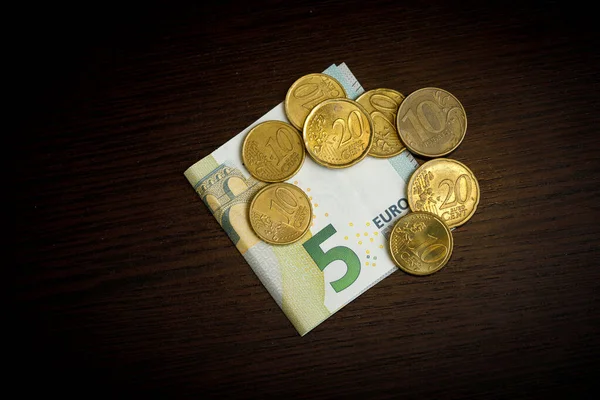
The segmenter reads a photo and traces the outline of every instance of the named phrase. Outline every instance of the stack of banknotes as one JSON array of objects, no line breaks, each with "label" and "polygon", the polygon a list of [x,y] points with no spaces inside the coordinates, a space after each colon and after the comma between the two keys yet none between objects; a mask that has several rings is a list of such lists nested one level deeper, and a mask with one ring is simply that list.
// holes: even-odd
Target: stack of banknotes
[{"label": "stack of banknotes", "polygon": [[[341,308],[397,269],[388,250],[387,238],[394,222],[410,210],[406,192],[408,180],[418,165],[409,151],[402,151],[399,155],[389,158],[367,157],[354,167],[345,169],[328,169],[307,156],[299,172],[287,181],[302,189],[309,197],[312,204],[313,220],[308,234],[299,241],[286,245],[271,245],[259,239],[250,226],[248,208],[254,196],[266,184],[253,178],[243,164],[241,151],[243,140],[251,128],[264,121],[271,120],[287,121],[283,102],[272,109],[212,153],[185,170],[185,176],[300,335],[304,335]],[[365,91],[345,63],[337,65],[332,65],[323,72],[341,83],[349,99],[355,99]],[[311,239],[311,246],[302,246]]]}]

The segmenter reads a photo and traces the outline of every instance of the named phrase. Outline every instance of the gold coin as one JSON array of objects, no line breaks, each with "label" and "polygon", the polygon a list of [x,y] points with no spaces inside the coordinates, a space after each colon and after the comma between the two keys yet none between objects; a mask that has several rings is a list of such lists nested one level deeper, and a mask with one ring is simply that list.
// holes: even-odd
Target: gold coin
[{"label": "gold coin", "polygon": [[335,98],[346,98],[346,93],[342,85],[335,79],[328,75],[319,73],[314,73],[302,77],[295,81],[289,89],[285,99],[284,106],[286,115],[291,124],[299,130],[302,130],[305,121],[309,113],[316,105],[325,100]]},{"label": "gold coin", "polygon": [[348,99],[331,99],[318,104],[309,114],[304,125],[303,134],[304,141],[308,152],[318,164],[331,168],[343,168],[351,166],[362,160],[370,150],[372,143],[373,122],[364,108],[356,102]]},{"label": "gold coin", "polygon": [[412,212],[399,219],[394,226],[390,235],[390,252],[395,263],[405,272],[415,275],[429,275],[441,269],[449,261],[453,248],[453,240],[452,233],[440,218],[433,214],[425,212]]},{"label": "gold coin", "polygon": [[451,228],[461,225],[468,221],[475,212],[480,198],[480,192],[478,182],[471,170],[461,163],[455,160],[443,158],[428,161],[419,167],[410,178],[408,185],[408,201],[411,211],[426,211],[437,215]]},{"label": "gold coin", "polygon": [[255,196],[251,202],[249,210],[250,224],[257,235],[266,242],[272,244],[287,244],[292,243],[302,238],[309,228],[312,220],[312,207],[308,197],[300,188],[288,183],[275,183],[262,188]]},{"label": "gold coin", "polygon": [[364,93],[355,100],[362,105],[369,114],[373,121],[374,128],[373,135],[373,144],[368,154],[375,157],[387,158],[400,154],[405,148],[399,137],[396,126],[396,116],[400,105],[404,98],[403,94],[391,89],[374,89]]},{"label": "gold coin", "polygon": [[458,147],[465,135],[467,127],[467,120],[465,111],[461,103],[451,94],[443,89],[435,88],[423,88],[412,93],[404,99],[399,108],[396,123],[400,138],[411,152],[427,157],[438,157],[448,154]]},{"label": "gold coin", "polygon": [[266,182],[279,182],[287,180],[297,173],[302,166],[305,156],[305,147],[299,132],[289,124],[279,121],[265,121],[252,128],[245,137],[242,149],[242,159],[250,174],[259,180]]}]

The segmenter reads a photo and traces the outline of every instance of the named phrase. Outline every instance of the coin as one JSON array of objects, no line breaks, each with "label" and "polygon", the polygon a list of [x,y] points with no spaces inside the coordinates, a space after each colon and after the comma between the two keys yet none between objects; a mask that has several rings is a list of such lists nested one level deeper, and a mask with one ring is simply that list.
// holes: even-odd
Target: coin
[{"label": "coin", "polygon": [[412,93],[404,99],[399,108],[396,123],[400,138],[411,152],[427,157],[438,157],[448,154],[457,148],[464,138],[467,127],[467,120],[465,111],[461,103],[451,94],[443,89],[435,88],[423,88]]},{"label": "coin", "polygon": [[291,124],[299,130],[302,130],[305,121],[309,113],[316,105],[325,100],[335,98],[346,98],[346,93],[342,85],[335,79],[328,75],[319,73],[314,73],[302,77],[295,81],[289,89],[285,99],[284,106],[286,115]]},{"label": "coin", "polygon": [[392,230],[389,239],[392,258],[398,267],[409,274],[418,275],[428,275],[440,270],[448,261],[453,251],[453,239],[451,231],[438,216],[425,212],[412,212],[404,216],[397,221]]},{"label": "coin", "polygon": [[311,111],[306,120],[303,131],[303,137],[308,152],[317,163],[330,168],[343,168],[351,166],[362,160],[370,150],[372,143],[373,122],[364,108],[357,102],[347,99],[330,99],[319,104]]},{"label": "coin", "polygon": [[242,147],[242,159],[250,174],[259,180],[266,182],[279,182],[287,180],[297,173],[303,163],[305,156],[305,147],[299,132],[289,124],[279,121],[266,121],[257,125],[248,132]]},{"label": "coin", "polygon": [[437,215],[451,228],[461,225],[468,221],[475,212],[480,198],[480,192],[478,182],[471,170],[463,164],[455,160],[444,158],[427,161],[415,171],[409,180],[407,193],[409,206],[412,211],[426,211]]},{"label": "coin", "polygon": [[249,211],[250,223],[257,236],[266,242],[272,244],[287,244],[292,243],[302,238],[309,228],[312,220],[312,207],[308,197],[300,188],[288,183],[274,183],[262,188],[254,197],[250,205]]},{"label": "coin", "polygon": [[375,157],[388,158],[400,154],[405,148],[399,137],[396,126],[396,117],[400,104],[404,98],[402,94],[394,90],[381,88],[368,91],[359,96],[356,101],[363,106],[372,118],[374,127],[373,136],[373,144],[368,154]]}]

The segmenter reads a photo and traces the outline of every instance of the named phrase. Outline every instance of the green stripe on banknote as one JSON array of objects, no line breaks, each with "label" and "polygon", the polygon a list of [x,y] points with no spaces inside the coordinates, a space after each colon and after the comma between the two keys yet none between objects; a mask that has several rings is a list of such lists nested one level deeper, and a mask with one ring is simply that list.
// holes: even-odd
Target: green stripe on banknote
[{"label": "green stripe on banknote", "polygon": [[283,295],[282,300],[282,309],[300,334],[304,335],[332,314],[325,306],[325,286],[323,273],[308,254],[302,245],[304,241],[308,240],[311,236],[310,230],[304,238],[294,244],[271,247],[279,262],[282,280]]},{"label": "green stripe on banknote", "polygon": [[243,255],[244,257],[255,273],[274,299],[279,307],[282,308],[282,285],[281,268],[279,267],[278,260],[273,251],[273,246],[261,241],[257,237],[257,243],[248,249]]}]

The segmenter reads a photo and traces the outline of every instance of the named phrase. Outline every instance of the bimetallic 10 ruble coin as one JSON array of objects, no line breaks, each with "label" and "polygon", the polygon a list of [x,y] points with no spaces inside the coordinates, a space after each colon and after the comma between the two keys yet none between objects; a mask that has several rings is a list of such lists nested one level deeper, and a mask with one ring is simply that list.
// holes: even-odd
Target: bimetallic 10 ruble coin
[{"label": "bimetallic 10 ruble coin", "polygon": [[363,106],[372,118],[374,127],[373,138],[373,144],[368,154],[375,157],[387,158],[400,154],[405,148],[399,137],[396,126],[396,116],[400,105],[404,98],[402,94],[394,90],[381,88],[368,91],[359,96],[356,101]]},{"label": "bimetallic 10 ruble coin", "polygon": [[289,124],[279,121],[266,121],[257,125],[248,132],[242,147],[242,159],[250,174],[259,180],[266,182],[279,182],[287,180],[297,173],[303,163],[305,156],[305,147],[299,132]]},{"label": "bimetallic 10 ruble coin", "polygon": [[342,85],[335,79],[328,75],[319,73],[314,73],[302,77],[295,81],[289,89],[284,102],[284,106],[286,115],[291,124],[301,131],[305,121],[309,113],[316,105],[325,100],[335,98],[346,98],[346,93]]},{"label": "bimetallic 10 ruble coin", "polygon": [[438,88],[423,88],[412,93],[404,99],[399,108],[396,121],[400,138],[411,152],[427,157],[438,157],[448,154],[458,147],[465,135],[467,127],[467,120],[465,111],[462,105],[453,95],[446,91]]},{"label": "bimetallic 10 ruble coin", "polygon": [[390,234],[390,251],[393,259],[400,269],[410,274],[417,275],[428,275],[440,270],[448,261],[453,251],[453,239],[451,231],[438,216],[425,212],[413,212],[404,216],[397,221]]},{"label": "bimetallic 10 ruble coin", "polygon": [[480,199],[480,192],[478,182],[471,170],[461,163],[452,159],[440,158],[426,162],[415,171],[409,180],[407,193],[409,206],[412,211],[426,211],[437,215],[451,228],[464,224],[474,214]]},{"label": "bimetallic 10 ruble coin", "polygon": [[318,104],[309,114],[304,125],[303,134],[304,141],[308,152],[317,163],[330,168],[343,168],[351,166],[357,163],[365,157],[371,148],[373,136],[373,122],[364,108],[357,102],[347,99],[331,99]]},{"label": "bimetallic 10 ruble coin", "polygon": [[249,212],[250,224],[257,235],[266,242],[272,244],[287,244],[292,243],[302,238],[309,228],[312,220],[312,208],[308,196],[300,189],[292,184],[284,183],[274,183],[262,188],[255,196],[251,202]]}]

